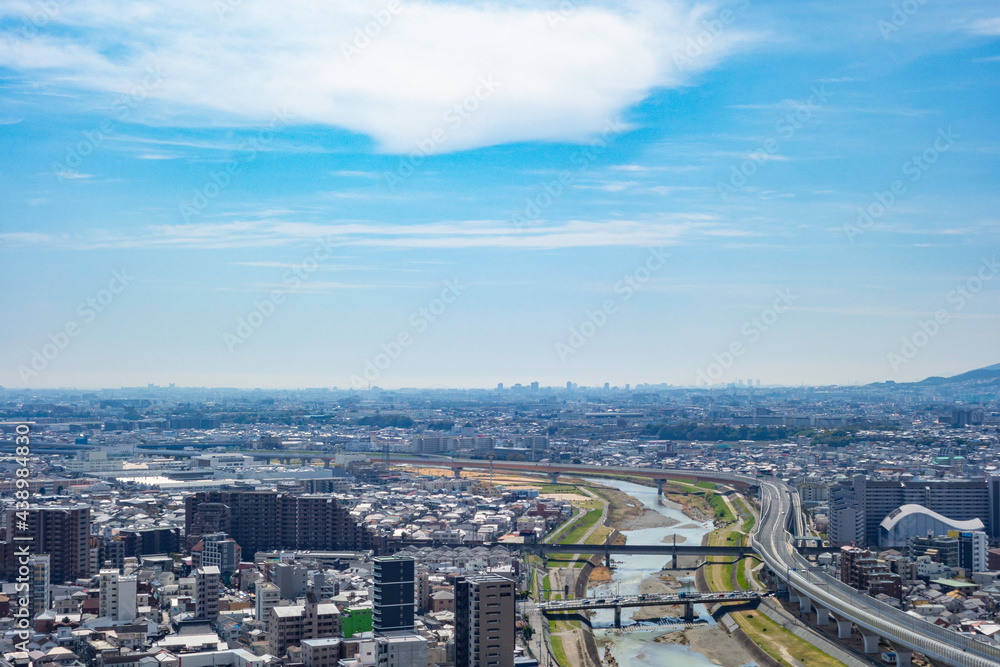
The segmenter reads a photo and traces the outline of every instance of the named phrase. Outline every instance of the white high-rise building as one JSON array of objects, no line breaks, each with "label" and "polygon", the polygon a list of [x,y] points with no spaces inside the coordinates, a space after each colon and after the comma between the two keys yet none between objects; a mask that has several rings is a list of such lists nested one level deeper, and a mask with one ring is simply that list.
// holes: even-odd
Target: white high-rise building
[{"label": "white high-rise building", "polygon": [[115,569],[102,569],[100,573],[100,592],[99,615],[115,621],[130,623],[135,620],[137,613],[137,578],[133,576],[123,576]]},{"label": "white high-rise building", "polygon": [[256,584],[255,603],[255,615],[257,620],[269,625],[270,621],[270,611],[273,607],[277,606],[281,598],[278,586],[270,582],[261,582]]},{"label": "white high-rise building", "polygon": [[971,542],[972,572],[984,572],[988,570],[987,563],[988,537],[984,531],[973,531],[970,533],[960,533],[961,542],[967,539]]}]

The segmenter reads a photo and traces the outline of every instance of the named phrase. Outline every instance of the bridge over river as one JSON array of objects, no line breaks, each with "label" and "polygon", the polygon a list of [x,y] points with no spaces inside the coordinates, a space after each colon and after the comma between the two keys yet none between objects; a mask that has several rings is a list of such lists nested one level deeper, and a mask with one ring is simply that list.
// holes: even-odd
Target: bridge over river
[{"label": "bridge over river", "polygon": [[694,618],[693,606],[698,603],[745,602],[759,601],[762,596],[755,592],[721,592],[717,593],[684,593],[669,595],[644,595],[598,599],[592,598],[554,601],[539,604],[538,609],[546,614],[561,612],[582,611],[613,608],[615,612],[615,628],[621,628],[621,609],[628,607],[663,606],[668,605],[683,605],[685,609],[683,617],[686,622],[691,622]]}]

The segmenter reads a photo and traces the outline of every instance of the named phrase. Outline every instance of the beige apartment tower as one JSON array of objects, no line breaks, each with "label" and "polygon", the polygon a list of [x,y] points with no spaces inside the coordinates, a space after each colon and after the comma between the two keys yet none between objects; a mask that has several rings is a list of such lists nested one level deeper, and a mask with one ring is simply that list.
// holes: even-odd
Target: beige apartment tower
[{"label": "beige apartment tower", "polygon": [[513,580],[494,574],[480,574],[459,578],[456,582],[455,603],[456,651],[456,667],[513,667],[515,643],[515,586]]}]

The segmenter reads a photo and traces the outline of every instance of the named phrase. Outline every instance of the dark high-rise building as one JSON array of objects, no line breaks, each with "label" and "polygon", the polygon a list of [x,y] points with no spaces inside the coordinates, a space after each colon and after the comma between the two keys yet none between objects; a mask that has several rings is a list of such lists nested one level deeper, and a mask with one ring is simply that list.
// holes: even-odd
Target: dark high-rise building
[{"label": "dark high-rise building", "polygon": [[[9,510],[7,516],[8,535],[7,542],[2,551],[5,557],[3,564],[4,575],[10,578],[17,570],[18,564],[15,547],[27,544],[32,555],[48,554],[50,558],[49,576],[52,583],[62,583],[90,575],[89,559],[90,551],[90,529],[91,523],[90,508],[86,506],[38,506],[28,509],[26,519],[18,519],[16,510]],[[14,537],[31,537],[30,541],[16,541]]]},{"label": "dark high-rise building", "polygon": [[406,557],[381,557],[374,559],[374,605],[373,628],[376,633],[403,631],[412,631],[414,627],[414,594],[415,588],[414,559]]},{"label": "dark high-rise building", "polygon": [[132,556],[138,558],[144,555],[181,553],[180,529],[176,527],[154,527],[119,531],[119,534],[125,543],[125,550],[126,556]]},{"label": "dark high-rise building", "polygon": [[119,570],[123,567],[124,559],[128,557],[140,558],[147,555],[178,553],[182,551],[180,535],[180,529],[175,527],[157,527],[144,529],[122,530],[113,536],[105,537],[99,545],[99,566],[103,567],[108,563]]},{"label": "dark high-rise building", "polygon": [[203,534],[224,532],[238,543],[247,558],[259,551],[287,548],[288,549],[337,551],[379,549],[378,539],[364,525],[356,522],[334,496],[326,495],[294,495],[269,491],[210,491],[197,493],[186,498],[186,533],[189,546],[193,546]]},{"label": "dark high-rise building", "polygon": [[455,602],[455,615],[456,667],[513,667],[515,643],[515,593],[513,580],[494,574],[479,574],[456,579]]}]

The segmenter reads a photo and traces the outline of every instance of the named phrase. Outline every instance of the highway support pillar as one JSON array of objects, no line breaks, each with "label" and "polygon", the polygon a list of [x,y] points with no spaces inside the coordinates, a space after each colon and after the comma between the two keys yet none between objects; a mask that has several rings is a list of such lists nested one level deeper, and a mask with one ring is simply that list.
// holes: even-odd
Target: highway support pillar
[{"label": "highway support pillar", "polygon": [[615,628],[621,629],[621,606],[616,605],[614,609],[615,614],[614,619]]},{"label": "highway support pillar", "polygon": [[849,620],[844,620],[838,619],[836,620],[838,631],[838,639],[847,639],[851,638],[853,622]]},{"label": "highway support pillar", "polygon": [[911,667],[912,655],[912,651],[905,649],[899,650],[894,647],[896,655],[896,663],[897,667]]},{"label": "highway support pillar", "polygon": [[811,599],[805,595],[799,594],[799,600],[800,612],[805,615],[807,615],[811,612],[812,608],[811,603]]},{"label": "highway support pillar", "polygon": [[463,469],[460,467],[457,467],[453,468],[453,477],[457,479],[461,477],[461,473]]},{"label": "highway support pillar", "polygon": [[684,614],[683,618],[684,622],[689,623],[694,622],[694,603],[689,601],[690,602],[685,602]]},{"label": "highway support pillar", "polygon": [[828,625],[830,621],[830,613],[829,609],[816,605],[817,625],[822,627]]},{"label": "highway support pillar", "polygon": [[612,568],[611,556],[609,546],[611,545],[608,543],[606,543],[605,560],[605,567],[611,570]]},{"label": "highway support pillar", "polygon": [[329,458],[324,458],[323,461],[324,465],[322,466],[325,468],[330,468],[331,466],[331,459]]},{"label": "highway support pillar", "polygon": [[869,633],[869,631],[864,630],[862,633],[864,653],[871,654],[878,653],[879,649],[879,635]]},{"label": "highway support pillar", "polygon": [[789,586],[788,589],[788,595],[789,603],[792,604],[799,602],[799,595],[794,589]]},{"label": "highway support pillar", "polygon": [[655,484],[656,482],[658,495],[659,496],[663,495],[663,487],[667,480],[665,479],[655,479]]},{"label": "highway support pillar", "polygon": [[550,472],[549,474],[550,482],[555,485],[558,481],[558,472]]}]

